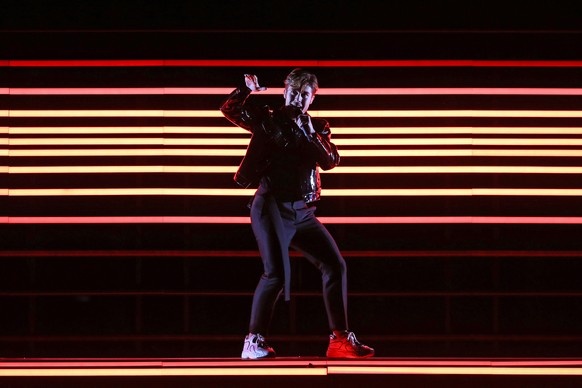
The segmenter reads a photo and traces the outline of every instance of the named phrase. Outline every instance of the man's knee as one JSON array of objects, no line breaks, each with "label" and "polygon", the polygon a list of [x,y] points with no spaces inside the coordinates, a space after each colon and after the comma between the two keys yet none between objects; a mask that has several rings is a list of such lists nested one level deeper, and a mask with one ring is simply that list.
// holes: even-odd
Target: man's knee
[{"label": "man's knee", "polygon": [[326,263],[321,266],[321,270],[322,274],[325,278],[334,279],[342,278],[346,276],[347,271],[347,267],[345,261],[341,256],[337,259],[330,263]]},{"label": "man's knee", "polygon": [[271,287],[280,287],[282,288],[284,284],[284,275],[280,273],[276,272],[264,272],[261,277],[262,281],[266,283]]}]

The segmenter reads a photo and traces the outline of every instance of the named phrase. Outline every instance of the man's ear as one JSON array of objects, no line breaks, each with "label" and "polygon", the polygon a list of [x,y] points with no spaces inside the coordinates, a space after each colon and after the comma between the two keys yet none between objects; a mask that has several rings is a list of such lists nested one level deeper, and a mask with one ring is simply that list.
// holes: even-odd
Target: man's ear
[{"label": "man's ear", "polygon": [[283,93],[283,98],[286,99],[287,93],[287,89],[285,86]]}]

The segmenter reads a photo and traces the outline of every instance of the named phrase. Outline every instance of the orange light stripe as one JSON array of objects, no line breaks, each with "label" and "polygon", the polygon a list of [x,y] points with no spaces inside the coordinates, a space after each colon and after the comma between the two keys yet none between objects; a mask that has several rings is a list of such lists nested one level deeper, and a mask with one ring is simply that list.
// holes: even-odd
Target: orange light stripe
[{"label": "orange light stripe", "polygon": [[233,173],[237,171],[238,166],[11,166],[8,171],[9,173],[20,174],[30,174],[73,173]]},{"label": "orange light stripe", "polygon": [[[450,188],[446,189],[322,189],[322,195],[327,196],[582,196],[582,189],[557,189],[535,188]],[[119,196],[132,195],[147,196],[151,195],[164,196],[182,195],[187,196],[248,196],[254,194],[254,189],[191,188],[100,188],[96,189],[90,188],[53,188],[51,189],[8,189],[8,196]]]},{"label": "orange light stripe", "polygon": [[[463,173],[468,174],[473,173],[482,174],[486,173],[513,174],[582,174],[582,167],[566,166],[440,166],[340,166],[330,170],[320,172],[324,174],[378,174],[382,173],[393,174],[414,174],[418,173],[423,174]],[[13,174],[94,173],[235,173],[239,166],[152,166],[9,166],[0,166],[0,171]]]},{"label": "orange light stripe", "polygon": [[[324,217],[317,217],[323,224],[544,224],[577,225],[582,224],[582,217],[514,217],[492,216],[485,217],[465,216],[448,216],[384,217],[380,216],[372,217]],[[35,216],[29,217],[5,217],[0,217],[0,223],[5,224],[154,224],[165,223],[214,224],[250,224],[250,217],[193,216],[111,216],[91,217],[87,216],[67,217],[60,216],[50,217]]]},{"label": "orange light stripe", "polygon": [[[582,111],[550,110],[436,110],[323,110],[321,111],[310,111],[311,115],[315,117],[438,117],[526,117],[539,118],[543,117],[554,118],[582,118]],[[209,117],[224,117],[219,110],[9,110],[9,117]]]},{"label": "orange light stripe", "polygon": [[320,111],[309,112],[314,117],[406,117],[526,117],[539,118],[543,117],[554,118],[575,118],[582,117],[582,111],[561,111],[557,110],[553,111],[547,110],[546,111],[540,110],[535,111],[523,110],[324,110]]},{"label": "orange light stripe", "polygon": [[62,150],[9,150],[9,157],[40,157],[81,156],[244,156],[246,149],[64,149]]},{"label": "orange light stripe", "polygon": [[215,127],[10,127],[8,131],[11,134],[17,135],[28,134],[118,134],[247,134],[248,132],[237,127],[232,126],[224,127]]},{"label": "orange light stripe", "polygon": [[[373,146],[420,145],[455,145],[496,146],[578,146],[582,145],[582,139],[567,139],[547,138],[541,139],[519,138],[494,138],[484,139],[462,138],[406,138],[402,139],[386,138],[352,138],[350,139],[335,139],[334,143],[338,146]],[[0,143],[18,146],[43,145],[154,145],[190,146],[213,145],[236,146],[247,146],[250,138],[189,138],[185,139],[163,138],[85,138],[37,138],[15,139],[0,139]]]},{"label": "orange light stripe", "polygon": [[236,146],[247,146],[249,142],[249,138],[202,138],[180,139],[156,138],[40,138],[28,138],[26,139],[10,139],[9,143],[16,146],[31,145],[126,145],[130,144],[139,145],[181,145],[188,146],[213,145]]},{"label": "orange light stripe", "polygon": [[[582,150],[572,149],[544,149],[534,150],[520,149],[492,150],[453,149],[449,150],[435,149],[380,150],[376,149],[368,150],[360,150],[342,149],[341,153],[342,157],[471,157],[477,156],[484,157],[495,157],[499,156],[514,157],[582,157]],[[68,149],[46,150],[12,150],[3,150],[5,155],[12,157],[36,157],[93,156],[212,156],[245,156],[246,149]]]},{"label": "orange light stripe", "polygon": [[[578,127],[334,127],[331,132],[335,135],[353,135],[374,134],[378,135],[389,134],[463,134],[467,135],[478,134],[532,134],[569,135],[582,134],[582,128]],[[7,133],[15,135],[32,134],[148,134],[247,134],[249,133],[235,126],[197,127],[180,127],[166,126],[164,127],[12,127],[0,129],[0,133]]]},{"label": "orange light stripe", "polygon": [[[318,90],[318,95],[582,95],[582,88],[322,88]],[[11,95],[227,95],[234,89],[230,87],[186,87],[182,88],[174,87],[160,87],[156,88],[0,88],[0,94]],[[261,92],[261,94],[276,95],[284,93],[282,87],[269,87],[266,91]]]}]

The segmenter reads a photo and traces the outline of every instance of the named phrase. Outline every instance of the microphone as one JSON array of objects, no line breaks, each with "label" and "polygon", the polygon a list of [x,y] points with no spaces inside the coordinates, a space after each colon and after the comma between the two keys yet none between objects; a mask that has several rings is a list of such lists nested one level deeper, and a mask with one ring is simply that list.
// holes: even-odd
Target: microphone
[{"label": "microphone", "polygon": [[299,121],[299,127],[308,140],[310,137],[309,135],[311,131],[309,124],[310,123],[310,119],[308,115],[306,114],[300,114],[298,115]]}]

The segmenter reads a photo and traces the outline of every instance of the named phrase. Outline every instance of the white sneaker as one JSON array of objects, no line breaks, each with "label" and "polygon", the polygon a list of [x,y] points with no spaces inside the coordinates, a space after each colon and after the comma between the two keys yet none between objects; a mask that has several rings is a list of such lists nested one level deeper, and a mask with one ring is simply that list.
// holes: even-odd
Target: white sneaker
[{"label": "white sneaker", "polygon": [[241,356],[242,359],[256,359],[270,357],[275,357],[275,351],[265,341],[264,337],[260,334],[251,334],[246,335],[244,342],[243,349]]}]

